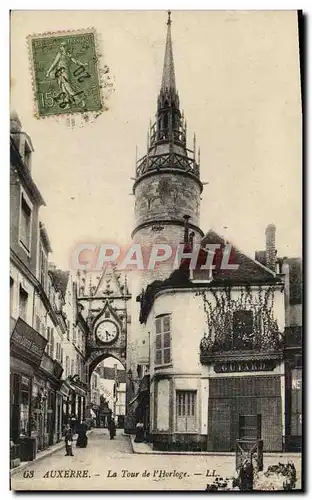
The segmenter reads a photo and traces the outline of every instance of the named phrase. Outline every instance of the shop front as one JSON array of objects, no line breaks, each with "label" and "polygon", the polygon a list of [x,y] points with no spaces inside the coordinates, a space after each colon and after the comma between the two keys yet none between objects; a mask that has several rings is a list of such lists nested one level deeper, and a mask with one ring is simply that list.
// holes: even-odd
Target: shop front
[{"label": "shop front", "polygon": [[235,451],[237,440],[263,440],[263,450],[269,452],[279,452],[283,450],[284,423],[283,408],[284,404],[283,397],[283,364],[277,359],[248,359],[232,360],[217,362],[209,366],[208,391],[208,403],[207,450],[219,452],[224,451]]},{"label": "shop front", "polygon": [[302,448],[302,355],[298,353],[287,357],[285,363],[285,385],[286,393],[285,391],[286,403],[286,440],[285,447],[286,451],[296,452],[300,452]]},{"label": "shop front", "polygon": [[136,396],[129,402],[129,406],[134,406],[134,411],[136,424],[141,423],[143,424],[145,436],[148,437],[149,433],[150,421],[150,374],[145,374],[140,381],[138,392]]},{"label": "shop front", "polygon": [[43,450],[59,441],[61,437],[62,418],[60,415],[60,400],[59,391],[61,383],[60,378],[63,369],[60,364],[45,353],[44,354],[40,366],[34,377],[32,393],[32,435],[36,438],[38,450]]},{"label": "shop front", "polygon": [[70,395],[71,389],[69,383],[68,383],[64,380],[63,380],[60,387],[59,394],[61,402],[61,424],[60,428],[61,436],[63,436],[65,427],[69,422],[70,424]]},{"label": "shop front", "polygon": [[86,408],[88,389],[88,385],[78,379],[72,379],[67,381],[70,388],[69,403],[69,413],[71,422],[75,426],[80,423],[86,419]]},{"label": "shop front", "polygon": [[19,459],[23,460],[25,453],[32,456],[36,454],[35,446],[31,452],[29,450],[34,443],[30,441],[33,429],[32,412],[32,403],[33,383],[35,375],[40,365],[44,352],[47,340],[20,318],[16,321],[12,320],[11,330],[12,332],[10,342],[10,430],[11,448],[12,456],[14,456],[14,465],[16,465]]}]

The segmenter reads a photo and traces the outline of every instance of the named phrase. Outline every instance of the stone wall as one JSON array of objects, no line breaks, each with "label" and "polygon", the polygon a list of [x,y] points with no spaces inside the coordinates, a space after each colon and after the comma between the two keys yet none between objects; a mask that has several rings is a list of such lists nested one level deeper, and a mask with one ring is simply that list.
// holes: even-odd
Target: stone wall
[{"label": "stone wall", "polygon": [[152,175],[145,178],[136,185],[135,190],[135,216],[136,226],[148,222],[160,223],[165,220],[179,220],[183,221],[183,215],[190,215],[190,224],[199,225],[200,192],[201,192],[199,183],[191,177],[183,175],[176,175],[180,172],[168,172],[160,174]]}]

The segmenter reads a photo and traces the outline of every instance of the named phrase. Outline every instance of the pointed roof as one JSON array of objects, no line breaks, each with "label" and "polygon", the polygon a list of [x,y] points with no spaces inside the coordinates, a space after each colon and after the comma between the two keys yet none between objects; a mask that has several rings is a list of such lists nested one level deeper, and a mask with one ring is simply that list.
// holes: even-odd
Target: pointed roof
[{"label": "pointed roof", "polygon": [[167,31],[167,35],[165,53],[163,71],[162,79],[161,90],[164,91],[168,89],[176,90],[175,75],[173,55],[172,45],[171,30],[171,24],[172,22],[170,17],[171,15],[171,11],[168,11]]},{"label": "pointed roof", "polygon": [[120,274],[116,272],[115,266],[108,264],[107,266],[103,267],[103,271],[99,277],[98,282],[96,289],[94,293],[94,297],[103,297],[103,295],[122,295],[124,288],[120,281]]}]

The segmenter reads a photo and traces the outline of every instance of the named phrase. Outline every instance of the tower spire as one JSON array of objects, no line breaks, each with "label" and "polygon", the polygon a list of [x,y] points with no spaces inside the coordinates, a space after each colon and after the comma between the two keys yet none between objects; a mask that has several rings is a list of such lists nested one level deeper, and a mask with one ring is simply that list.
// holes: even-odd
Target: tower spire
[{"label": "tower spire", "polygon": [[174,65],[172,45],[171,28],[172,21],[171,20],[171,12],[169,9],[168,13],[167,28],[167,33],[165,53],[163,71],[161,87],[161,90],[164,91],[168,89],[176,90]]},{"label": "tower spire", "polygon": [[[187,148],[187,136],[186,121],[180,110],[179,97],[176,86],[171,33],[171,11],[168,11],[167,28],[163,71],[160,91],[157,98],[157,109],[154,123],[150,128],[150,133],[147,148],[147,154],[138,161],[136,171],[137,183],[145,173],[154,171],[158,173],[162,169],[171,169],[177,174],[183,171],[188,174],[197,178],[201,190],[202,188],[199,177],[199,169],[195,157],[195,151],[193,155],[191,150]],[[196,147],[196,143],[194,143],[194,150]]]}]

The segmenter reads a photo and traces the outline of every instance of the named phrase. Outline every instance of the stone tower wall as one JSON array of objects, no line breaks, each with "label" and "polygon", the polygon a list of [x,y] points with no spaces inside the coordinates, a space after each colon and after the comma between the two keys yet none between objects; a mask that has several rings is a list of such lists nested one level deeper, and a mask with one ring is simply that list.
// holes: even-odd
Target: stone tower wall
[{"label": "stone tower wall", "polygon": [[135,219],[136,227],[143,223],[152,222],[159,223],[163,220],[181,220],[183,223],[183,215],[190,215],[190,222],[198,227],[199,221],[199,212],[201,188],[198,182],[190,176],[182,175],[177,169],[173,172],[158,173],[154,175],[148,176],[140,181],[135,188]]}]

